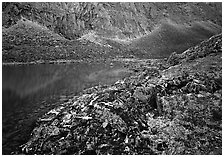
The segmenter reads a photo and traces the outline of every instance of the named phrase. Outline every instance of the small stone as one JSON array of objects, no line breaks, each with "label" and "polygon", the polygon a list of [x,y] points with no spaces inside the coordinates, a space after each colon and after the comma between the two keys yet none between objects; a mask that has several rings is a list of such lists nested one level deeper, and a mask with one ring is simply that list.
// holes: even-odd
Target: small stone
[{"label": "small stone", "polygon": [[126,146],[124,151],[127,152],[131,151],[129,150],[131,149],[127,146]]},{"label": "small stone", "polygon": [[108,124],[108,120],[107,119],[103,122],[102,127],[105,128],[106,128]]}]

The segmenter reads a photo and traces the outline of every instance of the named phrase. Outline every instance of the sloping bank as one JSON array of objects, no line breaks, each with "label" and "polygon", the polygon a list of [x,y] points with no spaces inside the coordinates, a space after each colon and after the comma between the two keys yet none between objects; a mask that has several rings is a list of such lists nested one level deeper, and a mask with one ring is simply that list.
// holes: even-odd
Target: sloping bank
[{"label": "sloping bank", "polygon": [[37,121],[37,125],[33,131],[31,139],[25,144],[21,148],[22,153],[29,154],[221,154],[222,146],[222,100],[221,96],[222,90],[222,62],[221,53],[222,49],[221,44],[222,39],[221,35],[217,35],[202,43],[195,47],[188,50],[181,54],[177,54],[173,53],[168,60],[160,63],[149,60],[142,61],[136,64],[129,65],[130,69],[135,71],[134,75],[109,86],[94,87],[84,91],[81,95],[76,97],[52,110],[47,113]]}]

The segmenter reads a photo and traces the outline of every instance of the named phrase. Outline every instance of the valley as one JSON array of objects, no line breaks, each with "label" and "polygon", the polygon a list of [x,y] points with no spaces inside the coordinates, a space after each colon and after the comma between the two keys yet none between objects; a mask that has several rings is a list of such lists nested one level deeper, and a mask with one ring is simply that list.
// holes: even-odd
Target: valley
[{"label": "valley", "polygon": [[81,2],[2,2],[2,9],[2,109],[2,154],[7,155],[40,155],[72,155],[204,155],[222,155],[222,2],[202,2],[198,3],[190,2]]}]

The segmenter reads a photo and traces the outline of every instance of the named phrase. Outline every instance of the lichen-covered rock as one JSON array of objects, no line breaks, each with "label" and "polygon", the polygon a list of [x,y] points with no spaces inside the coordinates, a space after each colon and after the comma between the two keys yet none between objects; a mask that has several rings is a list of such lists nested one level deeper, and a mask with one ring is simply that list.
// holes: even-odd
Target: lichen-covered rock
[{"label": "lichen-covered rock", "polygon": [[173,66],[179,63],[180,59],[180,55],[175,52],[173,52],[169,57],[167,61],[169,65],[170,64],[172,66]]}]

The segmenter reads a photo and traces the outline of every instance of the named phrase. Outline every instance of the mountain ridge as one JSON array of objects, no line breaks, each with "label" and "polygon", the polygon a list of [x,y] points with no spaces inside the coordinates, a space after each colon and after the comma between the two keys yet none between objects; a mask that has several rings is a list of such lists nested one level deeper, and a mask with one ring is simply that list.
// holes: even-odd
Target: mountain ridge
[{"label": "mountain ridge", "polygon": [[[209,20],[216,24],[221,25],[220,16],[221,18],[220,3],[151,3],[127,3],[129,2],[119,3],[117,2],[99,3],[81,2],[75,3],[26,3],[3,3],[3,26],[9,26],[11,25],[23,17],[44,25],[55,32],[60,33],[65,37],[73,39],[77,36],[83,36],[87,30],[95,30],[100,35],[105,36],[112,36],[117,35],[121,38],[126,38],[129,36],[135,37],[144,35],[160,25],[160,21],[166,18],[170,19],[178,24],[189,23],[196,21],[205,21]],[[75,37],[69,37],[69,33],[73,35]]]}]

